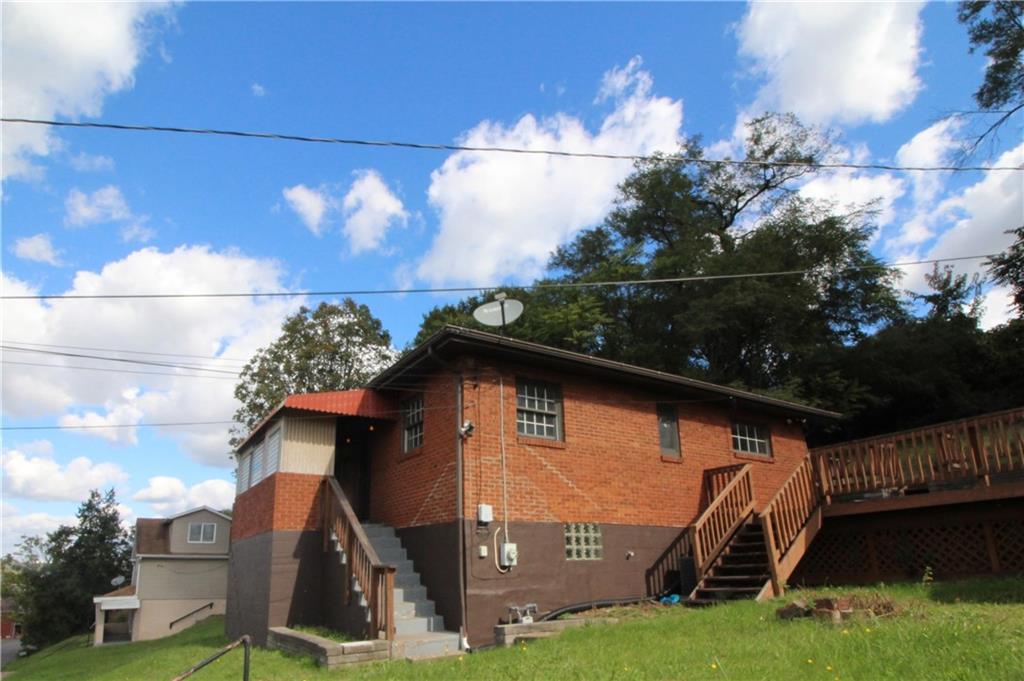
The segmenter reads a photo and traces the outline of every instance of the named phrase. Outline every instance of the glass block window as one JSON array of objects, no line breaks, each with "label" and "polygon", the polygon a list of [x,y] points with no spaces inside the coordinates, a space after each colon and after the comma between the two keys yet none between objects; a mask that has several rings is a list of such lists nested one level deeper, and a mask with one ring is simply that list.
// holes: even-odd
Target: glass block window
[{"label": "glass block window", "polygon": [[679,435],[677,410],[675,404],[657,404],[657,411],[661,455],[668,457],[679,458],[681,454]]},{"label": "glass block window", "polygon": [[409,400],[403,403],[403,420],[404,424],[403,437],[403,453],[422,447],[424,436],[424,404],[423,397],[421,396]]},{"label": "glass block window", "polygon": [[535,381],[519,380],[517,384],[517,433],[521,435],[556,440],[562,439],[562,404],[560,390],[556,385]]},{"label": "glass block window", "polygon": [[189,523],[188,528],[188,534],[187,543],[214,543],[216,534],[216,523]]},{"label": "glass block window", "polygon": [[767,427],[746,423],[733,422],[731,430],[732,444],[732,449],[737,452],[768,457],[772,457],[770,438],[770,434]]},{"label": "glass block window", "polygon": [[567,560],[601,560],[603,556],[603,546],[600,526],[595,523],[568,523],[564,525],[565,547],[565,556]]}]

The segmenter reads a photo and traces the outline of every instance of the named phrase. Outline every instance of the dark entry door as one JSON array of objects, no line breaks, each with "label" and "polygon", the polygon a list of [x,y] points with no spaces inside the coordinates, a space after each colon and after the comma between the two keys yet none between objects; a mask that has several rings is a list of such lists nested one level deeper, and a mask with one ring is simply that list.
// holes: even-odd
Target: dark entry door
[{"label": "dark entry door", "polygon": [[367,520],[369,516],[370,466],[369,441],[370,432],[367,424],[362,424],[340,421],[337,428],[335,466],[334,474],[357,516],[361,520]]}]

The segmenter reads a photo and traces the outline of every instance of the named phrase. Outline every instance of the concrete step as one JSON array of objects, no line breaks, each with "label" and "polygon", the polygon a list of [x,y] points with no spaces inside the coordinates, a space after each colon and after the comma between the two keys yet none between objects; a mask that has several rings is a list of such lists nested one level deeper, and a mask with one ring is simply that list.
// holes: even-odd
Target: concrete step
[{"label": "concrete step", "polygon": [[419,574],[414,572],[410,572],[406,573],[396,572],[394,579],[395,587],[413,587],[420,586],[421,582]]},{"label": "concrete step", "polygon": [[405,549],[401,547],[389,548],[377,551],[378,555],[382,562],[387,563],[395,563],[395,562],[407,560],[407,555]]},{"label": "concrete step", "polygon": [[432,617],[436,614],[434,601],[427,599],[419,599],[421,600],[400,601],[396,601],[395,606],[395,613],[396,619],[406,619],[412,617]]},{"label": "concrete step", "polygon": [[396,635],[403,634],[401,635],[433,632],[439,632],[444,631],[444,626],[443,619],[439,616],[435,615],[430,617],[414,617],[395,620]]},{"label": "concrete step", "polygon": [[373,542],[374,539],[380,537],[395,537],[395,531],[393,527],[384,524],[370,523],[362,523],[362,528],[369,539]]},{"label": "concrete step", "polygon": [[401,602],[412,602],[420,600],[427,600],[426,588],[420,584],[409,586],[397,586],[394,590],[394,596],[396,603]]},{"label": "concrete step", "polygon": [[396,536],[379,536],[375,537],[371,537],[370,542],[374,549],[379,553],[384,550],[399,548],[402,548],[401,540]]},{"label": "concrete step", "polygon": [[394,657],[418,660],[460,654],[459,643],[459,635],[454,632],[430,632],[406,635],[396,635],[393,645]]}]

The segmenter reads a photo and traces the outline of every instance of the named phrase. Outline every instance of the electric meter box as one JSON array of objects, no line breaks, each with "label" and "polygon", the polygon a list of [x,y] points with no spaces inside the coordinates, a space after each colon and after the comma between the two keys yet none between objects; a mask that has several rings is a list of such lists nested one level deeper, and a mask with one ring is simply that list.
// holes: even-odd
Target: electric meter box
[{"label": "electric meter box", "polygon": [[518,551],[516,543],[503,543],[500,545],[499,562],[502,567],[509,567],[517,565],[518,557]]},{"label": "electric meter box", "polygon": [[478,523],[491,523],[493,520],[493,507],[489,504],[478,504]]}]

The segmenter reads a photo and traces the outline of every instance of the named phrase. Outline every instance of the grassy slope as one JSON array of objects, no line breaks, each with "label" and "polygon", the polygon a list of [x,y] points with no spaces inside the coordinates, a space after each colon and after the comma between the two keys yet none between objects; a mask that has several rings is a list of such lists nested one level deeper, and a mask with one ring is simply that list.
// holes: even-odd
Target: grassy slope
[{"label": "grassy slope", "polygon": [[[1024,578],[884,587],[884,592],[908,608],[901,617],[838,627],[807,620],[781,623],[774,618],[775,603],[742,602],[703,610],[675,608],[645,612],[621,624],[568,631],[560,637],[520,647],[425,663],[392,662],[337,672],[317,668],[311,661],[260,649],[253,653],[252,680],[345,678],[350,679],[776,679],[870,680],[885,679],[1022,679],[1024,670]],[[48,650],[10,665],[14,681],[70,679],[114,680],[171,678],[224,643],[221,619],[215,617],[183,633],[160,641],[96,648],[85,647],[84,639],[69,640],[63,649],[48,655]],[[237,651],[194,676],[199,681],[240,678],[241,654]],[[832,589],[832,593],[870,593],[876,589]]]}]

